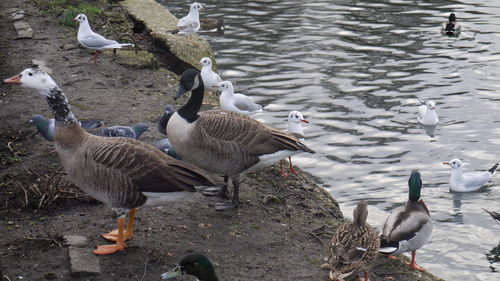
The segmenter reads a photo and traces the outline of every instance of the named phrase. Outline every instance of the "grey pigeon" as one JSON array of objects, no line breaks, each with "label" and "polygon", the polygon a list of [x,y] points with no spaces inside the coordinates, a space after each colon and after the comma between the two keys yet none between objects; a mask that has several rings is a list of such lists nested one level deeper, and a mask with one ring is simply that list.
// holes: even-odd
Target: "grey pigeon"
[{"label": "grey pigeon", "polygon": [[[34,124],[37,130],[46,140],[50,141],[54,141],[55,127],[55,119],[49,119],[37,114],[34,114],[29,122]],[[89,130],[101,127],[105,123],[100,120],[85,120],[83,121],[79,121],[81,127],[86,130]]]},{"label": "grey pigeon", "polygon": [[130,138],[139,139],[141,135],[145,132],[149,130],[149,127],[144,123],[140,123],[133,126],[113,126],[97,130],[91,131],[89,132],[92,134],[103,137],[125,137]]},{"label": "grey pigeon", "polygon": [[165,111],[159,119],[158,122],[158,129],[161,134],[167,135],[166,128],[167,125],[169,120],[175,111],[172,105],[168,104],[165,108]]},{"label": "grey pigeon", "polygon": [[168,138],[166,138],[159,140],[155,145],[156,149],[157,148],[168,155],[175,158],[179,160],[181,160],[181,158],[172,147],[172,146]]}]

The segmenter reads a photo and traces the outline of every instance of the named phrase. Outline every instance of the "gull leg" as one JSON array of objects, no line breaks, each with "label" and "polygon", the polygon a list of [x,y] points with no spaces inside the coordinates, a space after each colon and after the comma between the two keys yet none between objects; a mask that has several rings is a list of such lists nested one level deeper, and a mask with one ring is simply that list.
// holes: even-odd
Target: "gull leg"
[{"label": "gull leg", "polygon": [[282,177],[286,177],[287,175],[287,174],[283,169],[283,160],[280,160],[280,176]]},{"label": "gull leg", "polygon": [[289,157],[289,172],[292,174],[297,175],[298,173],[293,167],[291,159],[291,157]]}]

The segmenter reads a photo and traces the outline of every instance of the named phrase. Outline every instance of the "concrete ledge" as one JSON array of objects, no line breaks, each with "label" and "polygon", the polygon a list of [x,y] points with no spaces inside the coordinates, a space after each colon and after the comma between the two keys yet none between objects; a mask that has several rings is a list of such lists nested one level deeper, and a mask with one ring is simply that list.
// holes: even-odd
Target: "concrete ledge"
[{"label": "concrete ledge", "polygon": [[[153,0],[126,0],[120,3],[125,10],[138,22],[144,25],[146,29],[154,40],[156,44],[163,48],[167,51],[167,57],[171,70],[180,75],[185,69],[192,68],[200,68],[197,64],[202,57],[210,57],[215,63],[213,52],[208,42],[197,35],[186,35],[171,34],[171,31],[175,29],[178,19],[174,16],[163,6]],[[189,8],[186,4],[186,15]]]}]

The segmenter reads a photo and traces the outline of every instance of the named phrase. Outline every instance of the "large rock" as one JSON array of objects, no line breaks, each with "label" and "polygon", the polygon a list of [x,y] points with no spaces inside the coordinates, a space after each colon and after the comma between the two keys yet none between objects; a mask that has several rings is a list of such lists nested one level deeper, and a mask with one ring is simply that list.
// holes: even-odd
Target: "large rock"
[{"label": "large rock", "polygon": [[[197,35],[184,35],[172,34],[171,31],[175,29],[178,19],[174,16],[163,6],[153,0],[124,0],[121,4],[135,20],[143,24],[150,35],[156,42],[168,52],[168,59],[172,71],[180,75],[185,69],[192,68],[200,68],[197,64],[202,57],[210,57],[215,63],[213,52],[208,42]],[[186,4],[186,15],[189,7]]]}]

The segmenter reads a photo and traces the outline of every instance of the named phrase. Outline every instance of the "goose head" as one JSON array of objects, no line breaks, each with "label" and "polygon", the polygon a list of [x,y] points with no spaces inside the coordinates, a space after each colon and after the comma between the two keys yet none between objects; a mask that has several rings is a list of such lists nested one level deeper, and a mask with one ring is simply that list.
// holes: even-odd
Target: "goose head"
[{"label": "goose head", "polygon": [[199,12],[202,8],[203,10],[203,8],[202,4],[198,3],[199,2],[195,2],[191,4],[190,8],[190,12]]},{"label": "goose head", "polygon": [[453,13],[452,12],[449,16],[449,22],[455,22],[456,20],[456,15]]},{"label": "goose head", "polygon": [[212,62],[210,58],[206,57],[205,57],[201,59],[198,64],[202,65],[202,67],[206,67],[210,69],[211,69],[212,65]]},{"label": "goose head", "polygon": [[185,92],[188,92],[198,88],[203,85],[201,84],[203,83],[199,72],[197,70],[193,69],[188,69],[182,73],[180,81],[178,90],[175,97],[174,96],[174,100],[176,100],[182,96]]},{"label": "goose head", "polygon": [[420,198],[422,183],[421,176],[419,172],[415,170],[412,172],[408,181],[409,191],[409,200],[413,202],[417,202]]},{"label": "goose head", "polygon": [[74,20],[81,24],[82,23],[88,21],[87,18],[88,17],[84,14],[78,14],[75,18]]},{"label": "goose head", "polygon": [[33,68],[28,68],[23,71],[19,74],[12,77],[4,80],[3,82],[7,84],[19,85],[22,87],[28,88],[37,91],[44,96],[48,96],[48,90],[55,88],[57,85],[49,75],[43,71]]},{"label": "goose head", "polygon": [[447,162],[444,162],[442,163],[448,165],[454,169],[459,169],[461,168],[463,164],[461,160],[459,159],[453,159]]},{"label": "goose head", "polygon": [[291,111],[288,116],[288,122],[291,122],[299,124],[302,122],[307,123],[309,123],[309,121],[307,121],[299,111]]},{"label": "goose head", "polygon": [[233,84],[229,81],[223,81],[218,84],[218,86],[222,92],[233,94],[234,94],[234,89]]},{"label": "goose head", "polygon": [[196,277],[200,280],[217,280],[216,274],[212,264],[209,259],[205,256],[200,254],[192,254],[183,258],[177,267],[172,270],[161,275],[161,279],[170,279],[183,274],[191,275]]}]

